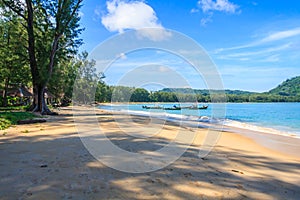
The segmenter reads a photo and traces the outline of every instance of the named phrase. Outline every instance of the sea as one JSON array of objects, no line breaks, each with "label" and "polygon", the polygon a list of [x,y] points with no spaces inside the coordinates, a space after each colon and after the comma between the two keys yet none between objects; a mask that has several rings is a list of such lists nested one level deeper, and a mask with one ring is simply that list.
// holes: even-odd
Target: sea
[{"label": "sea", "polygon": [[[131,114],[147,116],[151,115],[151,116],[167,120],[178,121],[193,122],[197,121],[203,124],[221,124],[230,127],[242,129],[247,129],[267,133],[283,135],[300,138],[300,103],[228,103],[224,104],[212,103],[198,103],[198,106],[208,105],[208,109],[194,110],[188,109],[174,110],[152,109],[146,109],[142,106],[160,106],[166,108],[172,108],[174,105],[183,107],[187,107],[193,105],[192,103],[164,103],[156,104],[152,103],[122,104],[117,104],[107,104],[99,106],[101,109],[125,112]],[[221,108],[222,112],[219,112]]]}]

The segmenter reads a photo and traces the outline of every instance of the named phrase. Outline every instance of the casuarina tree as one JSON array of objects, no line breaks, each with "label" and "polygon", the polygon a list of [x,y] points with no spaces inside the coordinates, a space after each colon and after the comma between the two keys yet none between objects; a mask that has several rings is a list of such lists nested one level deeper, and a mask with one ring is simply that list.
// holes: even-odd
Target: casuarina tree
[{"label": "casuarina tree", "polygon": [[27,49],[32,79],[34,98],[33,103],[30,109],[32,111],[40,112],[43,114],[52,114],[45,102],[44,93],[45,89],[51,78],[54,69],[60,61],[67,59],[77,52],[78,47],[83,43],[78,37],[83,29],[79,27],[80,15],[79,10],[82,4],[82,0],[6,0],[2,0],[6,7],[7,7],[18,15],[23,21],[23,25],[27,32]]}]

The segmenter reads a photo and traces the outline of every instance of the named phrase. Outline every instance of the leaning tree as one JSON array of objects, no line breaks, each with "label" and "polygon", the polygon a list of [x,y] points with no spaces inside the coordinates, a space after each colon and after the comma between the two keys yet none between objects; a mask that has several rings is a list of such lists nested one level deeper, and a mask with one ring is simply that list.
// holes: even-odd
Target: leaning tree
[{"label": "leaning tree", "polygon": [[44,96],[44,91],[53,73],[53,69],[63,60],[66,59],[77,52],[78,47],[82,44],[82,40],[78,38],[79,35],[83,29],[79,27],[80,15],[79,11],[83,0],[6,0],[2,0],[5,5],[23,19],[23,25],[27,32],[27,49],[31,72],[34,98],[33,103],[30,109],[32,111],[40,112],[43,114],[52,114],[46,104]]}]

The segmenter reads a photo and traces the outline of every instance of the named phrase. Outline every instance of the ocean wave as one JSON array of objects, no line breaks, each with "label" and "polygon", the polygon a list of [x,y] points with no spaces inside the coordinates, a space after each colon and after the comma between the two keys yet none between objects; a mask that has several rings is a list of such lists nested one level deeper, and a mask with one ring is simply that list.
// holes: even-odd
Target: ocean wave
[{"label": "ocean wave", "polygon": [[156,118],[167,121],[174,122],[191,127],[211,128],[217,130],[223,130],[223,125],[227,131],[237,132],[241,129],[248,130],[270,134],[274,134],[279,135],[292,137],[296,138],[300,138],[300,133],[291,132],[287,131],[283,131],[272,128],[254,125],[249,123],[237,121],[238,120],[225,119],[221,119],[213,118],[209,116],[195,116],[191,115],[173,114],[165,112],[156,112],[142,111],[122,109],[117,109],[110,107],[101,107],[101,109],[108,110],[114,112],[120,112],[125,114]]},{"label": "ocean wave", "polygon": [[223,123],[224,126],[226,126],[234,128],[249,130],[259,132],[271,134],[287,136],[298,138],[300,138],[300,132],[299,134],[294,132],[284,131],[283,131],[276,129],[267,127],[259,126],[252,124],[244,122],[242,122],[234,120],[226,119]]}]

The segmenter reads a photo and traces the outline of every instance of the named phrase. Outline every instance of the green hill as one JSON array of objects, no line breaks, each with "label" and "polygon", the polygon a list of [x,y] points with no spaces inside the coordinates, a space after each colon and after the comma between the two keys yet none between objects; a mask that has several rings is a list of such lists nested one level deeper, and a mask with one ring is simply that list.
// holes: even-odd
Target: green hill
[{"label": "green hill", "polygon": [[286,96],[300,96],[300,76],[295,77],[290,79],[288,79],[279,85],[275,88],[269,91],[268,93],[277,95]]},{"label": "green hill", "polygon": [[[300,102],[300,76],[288,79],[279,85],[275,88],[267,92],[260,93],[256,92],[243,91],[239,90],[229,90],[227,89],[223,91],[219,90],[211,90],[215,94],[226,92],[225,93],[227,97],[227,102]],[[206,89],[202,89],[180,88],[165,88],[157,92],[167,93],[180,94],[187,96],[192,94],[196,94],[200,102],[201,101],[210,101],[209,97],[210,95],[210,91]]]},{"label": "green hill", "polygon": [[[194,94],[209,95],[210,91],[210,90],[205,89],[200,89],[182,88],[165,88],[159,91],[166,92],[172,92],[184,94]],[[221,93],[225,92],[225,94],[226,94],[245,95],[246,94],[253,94],[254,92],[245,91],[237,90],[231,90],[228,89],[224,90],[211,90],[212,91],[215,93]]]}]

